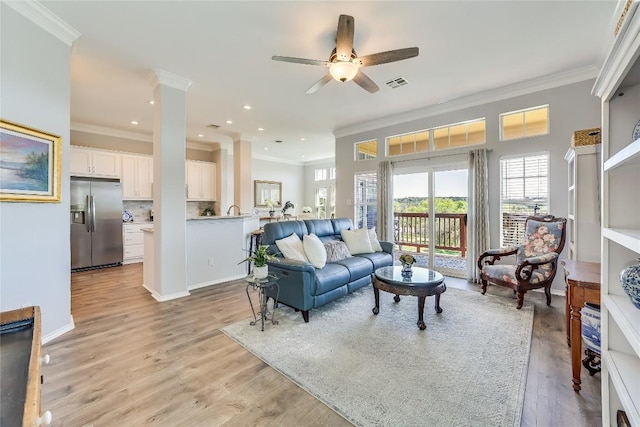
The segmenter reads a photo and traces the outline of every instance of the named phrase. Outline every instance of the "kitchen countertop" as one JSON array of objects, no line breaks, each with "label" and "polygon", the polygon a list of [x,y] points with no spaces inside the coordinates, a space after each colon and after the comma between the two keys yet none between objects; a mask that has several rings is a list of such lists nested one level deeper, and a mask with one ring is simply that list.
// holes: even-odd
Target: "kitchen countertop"
[{"label": "kitchen countertop", "polygon": [[214,220],[228,220],[239,219],[252,218],[253,216],[249,214],[245,214],[247,215],[221,216],[203,216],[187,218],[187,221],[201,220],[205,220],[209,221]]}]

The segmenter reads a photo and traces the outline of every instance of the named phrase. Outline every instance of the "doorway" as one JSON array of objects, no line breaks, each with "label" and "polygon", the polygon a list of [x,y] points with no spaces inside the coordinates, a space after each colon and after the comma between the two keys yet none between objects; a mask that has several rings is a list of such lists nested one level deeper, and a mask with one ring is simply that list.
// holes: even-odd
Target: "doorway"
[{"label": "doorway", "polygon": [[[393,189],[394,242],[398,248],[398,253],[409,252],[417,258],[417,264],[434,269],[444,274],[456,277],[466,277],[467,267],[467,227],[468,189],[468,168],[460,164],[436,167],[420,167],[421,171],[401,170],[394,172]],[[432,211],[436,215],[429,215]]]}]

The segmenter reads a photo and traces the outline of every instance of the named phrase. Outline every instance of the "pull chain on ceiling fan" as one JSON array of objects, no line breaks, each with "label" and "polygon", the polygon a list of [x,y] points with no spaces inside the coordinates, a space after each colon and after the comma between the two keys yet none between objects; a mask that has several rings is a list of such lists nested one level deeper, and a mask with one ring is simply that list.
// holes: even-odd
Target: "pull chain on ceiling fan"
[{"label": "pull chain on ceiling fan", "polygon": [[340,15],[337,28],[336,41],[336,46],[331,53],[328,61],[279,56],[272,56],[272,60],[310,65],[319,65],[329,67],[329,72],[306,91],[307,95],[313,93],[333,79],[343,82],[353,81],[361,87],[371,93],[376,93],[380,89],[371,79],[362,72],[360,68],[398,61],[418,56],[419,52],[418,47],[414,47],[387,51],[359,57],[353,47],[354,33],[354,17],[347,15]]}]

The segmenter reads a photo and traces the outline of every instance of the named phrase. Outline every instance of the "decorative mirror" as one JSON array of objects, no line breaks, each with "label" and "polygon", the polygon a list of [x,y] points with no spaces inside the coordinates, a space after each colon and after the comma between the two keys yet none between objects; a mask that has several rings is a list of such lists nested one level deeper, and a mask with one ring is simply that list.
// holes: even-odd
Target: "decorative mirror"
[{"label": "decorative mirror", "polygon": [[254,203],[255,207],[269,207],[270,202],[273,207],[280,207],[282,204],[282,182],[254,180]]}]

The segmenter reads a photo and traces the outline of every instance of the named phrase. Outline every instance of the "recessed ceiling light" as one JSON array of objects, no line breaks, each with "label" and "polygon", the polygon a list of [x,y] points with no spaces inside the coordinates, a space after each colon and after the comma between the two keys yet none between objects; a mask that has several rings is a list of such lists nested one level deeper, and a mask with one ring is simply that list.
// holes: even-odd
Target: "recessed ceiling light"
[{"label": "recessed ceiling light", "polygon": [[251,110],[252,107],[249,105],[245,105],[242,107],[246,110]]},{"label": "recessed ceiling light", "polygon": [[140,124],[136,121],[134,120],[130,122],[132,125],[136,125]]},{"label": "recessed ceiling light", "polygon": [[150,100],[149,103],[149,104],[154,105],[154,100]]},{"label": "recessed ceiling light", "polygon": [[227,125],[228,124],[232,124],[234,122],[231,120],[226,120]]},{"label": "recessed ceiling light", "polygon": [[300,156],[303,158],[306,156],[304,155]]},{"label": "recessed ceiling light", "polygon": [[201,138],[205,136],[202,134],[198,134],[198,137],[202,137]]},{"label": "recessed ceiling light", "polygon": [[260,127],[259,126],[258,131],[264,131],[264,128]]},{"label": "recessed ceiling light", "polygon": [[303,137],[299,139],[302,141],[305,141],[307,139]]},{"label": "recessed ceiling light", "polygon": [[267,151],[268,151],[268,147],[264,147],[264,150]]}]

